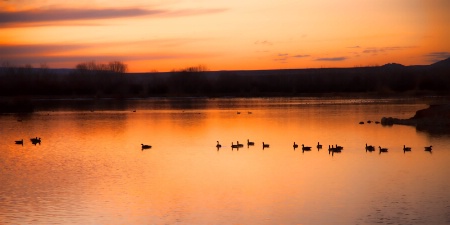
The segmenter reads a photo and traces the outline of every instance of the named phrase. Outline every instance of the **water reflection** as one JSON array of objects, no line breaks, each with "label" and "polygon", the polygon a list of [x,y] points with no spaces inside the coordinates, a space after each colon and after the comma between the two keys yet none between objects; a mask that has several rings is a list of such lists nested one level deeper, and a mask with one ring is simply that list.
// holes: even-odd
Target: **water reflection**
[{"label": "water reflection", "polygon": [[[374,123],[360,125],[359,121],[377,120],[383,116],[410,117],[416,110],[426,107],[421,103],[405,103],[350,100],[278,99],[221,99],[190,101],[181,107],[183,100],[156,99],[149,102],[141,101],[126,104],[122,110],[112,110],[117,106],[105,105],[103,109],[90,112],[86,106],[80,111],[73,111],[66,108],[48,109],[28,116],[18,123],[16,116],[10,115],[1,116],[0,163],[0,221],[13,224],[247,224],[371,224],[377,223],[444,224],[449,222],[450,197],[446,191],[450,186],[448,178],[450,154],[450,139],[445,136],[434,136],[416,131],[414,127],[402,126],[385,127]],[[35,147],[28,139],[41,136],[43,142]],[[378,146],[389,149],[388,153],[379,154]],[[424,151],[424,146],[433,146],[433,153]],[[143,152],[141,144],[153,146]],[[14,144],[16,140],[24,140],[23,146]],[[413,149],[405,154],[405,143]],[[294,140],[299,147],[293,152]],[[370,145],[375,146],[375,151],[368,149]]]}]

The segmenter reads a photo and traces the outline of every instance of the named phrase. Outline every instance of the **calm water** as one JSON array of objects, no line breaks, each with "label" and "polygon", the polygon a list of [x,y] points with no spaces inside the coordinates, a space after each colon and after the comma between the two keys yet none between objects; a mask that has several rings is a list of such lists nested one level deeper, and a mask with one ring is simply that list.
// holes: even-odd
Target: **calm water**
[{"label": "calm water", "polygon": [[[122,102],[105,101],[99,102],[80,101],[69,104],[65,101],[49,104],[43,101],[38,112],[28,116],[6,115],[0,116],[0,224],[450,224],[450,134],[433,135],[418,131],[414,127],[402,126],[385,127],[373,123],[360,125],[358,121],[379,120],[383,116],[406,118],[413,116],[416,110],[428,107],[422,101],[313,99],[177,99],[173,100],[156,99]],[[389,148],[389,153],[365,152],[366,144]],[[246,139],[255,142],[255,146],[231,150],[231,142],[246,143]],[[330,155],[326,149],[333,144],[345,146],[341,154]],[[293,141],[313,147],[312,151],[293,150]],[[32,145],[29,139],[37,136],[42,138],[42,144]],[[141,143],[153,145],[152,149],[141,151]],[[433,153],[425,152],[424,146],[433,145]],[[412,147],[412,151],[403,153],[403,144]],[[324,149],[316,150],[317,141],[324,145]],[[17,145],[13,142],[24,138],[24,145]],[[220,141],[222,149],[215,149],[216,141]],[[270,144],[270,148],[262,148],[262,141]]]}]

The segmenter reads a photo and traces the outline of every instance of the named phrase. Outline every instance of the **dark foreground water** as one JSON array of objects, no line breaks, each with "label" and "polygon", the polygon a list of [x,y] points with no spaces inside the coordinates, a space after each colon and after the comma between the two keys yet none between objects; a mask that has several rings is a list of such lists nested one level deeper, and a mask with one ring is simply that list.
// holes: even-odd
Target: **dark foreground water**
[{"label": "dark foreground water", "polygon": [[[427,108],[423,101],[340,99],[168,99],[137,100],[117,103],[113,101],[91,102],[42,102],[39,111],[30,115],[0,115],[0,224],[419,224],[450,224],[450,136],[446,134],[429,134],[408,126],[385,127],[374,123],[368,124],[366,120],[379,121],[383,115],[409,119],[418,109]],[[390,149],[386,153],[365,151],[365,143]],[[337,144],[344,147],[341,153],[329,154],[328,146]],[[34,145],[29,141],[33,137],[42,137],[41,144]],[[232,149],[231,143],[244,143],[244,148]],[[141,151],[141,143],[152,145],[151,149]],[[302,151],[301,144],[312,147],[312,151]],[[432,153],[424,151],[424,146],[433,145]],[[403,152],[403,144],[411,147],[413,151]],[[317,141],[324,145],[323,149],[316,149]],[[24,139],[23,147],[13,142]],[[216,141],[221,142],[222,148],[216,149]],[[269,148],[262,148],[262,142],[269,143]],[[247,139],[256,143],[247,147]],[[293,150],[293,141],[301,146]]]}]

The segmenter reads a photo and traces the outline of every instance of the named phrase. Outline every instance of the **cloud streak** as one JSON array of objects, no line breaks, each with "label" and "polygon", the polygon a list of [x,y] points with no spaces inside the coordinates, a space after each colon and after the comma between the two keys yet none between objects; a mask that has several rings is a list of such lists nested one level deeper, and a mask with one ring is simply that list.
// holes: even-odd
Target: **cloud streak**
[{"label": "cloud streak", "polygon": [[343,61],[349,59],[346,57],[328,57],[330,58],[324,57],[326,58],[318,58],[314,60],[317,61]]},{"label": "cloud streak", "polygon": [[450,52],[432,52],[430,53],[425,55],[425,56],[427,59],[427,61],[432,62],[432,63],[440,61],[445,59],[450,58]]},{"label": "cloud streak", "polygon": [[177,17],[184,16],[189,16],[207,14],[224,12],[227,9],[188,9],[172,11],[168,10],[152,10],[137,8],[127,8],[123,9],[115,8],[91,9],[81,9],[59,8],[53,9],[37,9],[31,10],[10,12],[4,11],[0,11],[0,26],[4,26],[10,24],[34,24],[69,21],[92,20],[123,18],[145,16]]}]

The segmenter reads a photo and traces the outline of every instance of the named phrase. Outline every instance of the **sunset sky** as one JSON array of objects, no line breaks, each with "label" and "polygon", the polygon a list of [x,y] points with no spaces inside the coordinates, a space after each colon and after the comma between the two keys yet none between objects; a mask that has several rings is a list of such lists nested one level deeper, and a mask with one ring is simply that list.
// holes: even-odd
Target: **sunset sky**
[{"label": "sunset sky", "polygon": [[45,64],[52,68],[73,68],[77,63],[89,61],[104,62],[119,60],[128,64],[130,72],[155,71],[168,71],[201,64],[212,70],[238,70],[343,67],[381,65],[392,62],[408,65],[428,64],[450,57],[450,0],[281,0],[277,1],[269,0],[130,0],[126,1],[92,0],[63,1],[59,0],[0,0],[0,63],[8,62],[14,65],[30,64],[35,67]]}]

